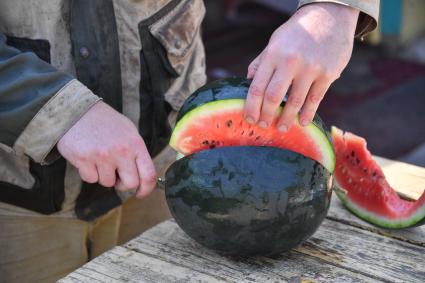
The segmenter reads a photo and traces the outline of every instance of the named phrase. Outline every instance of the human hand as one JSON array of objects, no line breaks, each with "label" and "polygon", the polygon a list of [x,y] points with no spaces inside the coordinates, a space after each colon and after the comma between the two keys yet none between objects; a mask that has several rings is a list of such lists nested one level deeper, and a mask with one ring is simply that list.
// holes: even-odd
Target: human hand
[{"label": "human hand", "polygon": [[283,132],[288,130],[294,122],[297,114],[301,111],[299,118],[302,126],[308,125],[312,120],[316,111],[328,88],[339,76],[348,63],[352,50],[355,30],[359,11],[353,8],[339,4],[327,3],[316,3],[302,7],[284,24],[273,33],[267,46],[257,58],[249,65],[247,77],[253,79],[245,105],[245,119],[250,123],[257,123],[261,127],[268,127],[271,123],[279,106],[290,86],[288,100],[277,123],[277,128]]},{"label": "human hand", "polygon": [[106,187],[110,187],[115,186],[118,190],[125,191],[138,188],[136,196],[142,198],[152,192],[156,185],[156,173],[154,165],[143,140],[140,136],[136,128],[130,120],[103,102],[98,102],[59,140],[57,147],[62,156],[78,169],[80,175],[83,180],[89,183],[95,183],[97,182]]}]

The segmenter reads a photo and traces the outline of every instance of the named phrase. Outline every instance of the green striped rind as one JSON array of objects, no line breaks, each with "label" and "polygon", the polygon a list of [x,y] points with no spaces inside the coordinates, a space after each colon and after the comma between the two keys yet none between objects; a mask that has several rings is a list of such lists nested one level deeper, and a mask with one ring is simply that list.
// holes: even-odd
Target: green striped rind
[{"label": "green striped rind", "polygon": [[176,119],[177,123],[185,114],[194,109],[206,103],[214,101],[232,99],[246,99],[249,87],[252,81],[248,79],[239,77],[235,77],[231,78],[226,78],[213,81],[203,86],[197,90],[189,97],[185,101],[179,111]]},{"label": "green striped rind", "polygon": [[[337,190],[334,190],[336,194],[343,204],[348,209],[357,216],[362,219],[377,226],[385,228],[397,229],[406,228],[414,226],[418,223],[425,218],[425,204],[413,214],[409,217],[397,220],[387,218],[368,211],[362,208],[348,198],[346,194]],[[335,186],[342,188],[335,179]]]},{"label": "green striped rind", "polygon": [[323,161],[323,165],[332,173],[334,172],[336,161],[335,153],[334,150],[333,145],[329,137],[326,132],[322,131],[314,122],[309,125],[305,127],[305,128],[309,134],[313,136],[314,140],[319,141],[319,144],[322,149],[323,153],[324,152],[323,156],[324,160]]},{"label": "green striped rind", "polygon": [[[177,145],[177,140],[179,139],[179,135],[187,125],[189,125],[195,121],[211,115],[219,113],[222,111],[227,111],[237,109],[243,109],[245,100],[243,99],[228,99],[224,100],[219,100],[206,103],[186,113],[177,123],[173,131],[170,141],[170,146],[176,149]],[[318,126],[314,122],[305,127],[305,128],[309,134],[313,136],[314,140],[317,141],[322,150],[324,159],[323,164],[332,174],[335,167],[335,155],[332,143],[327,134]]]},{"label": "green striped rind", "polygon": [[176,157],[176,161],[184,157],[184,155],[182,153],[178,152],[177,151]]}]

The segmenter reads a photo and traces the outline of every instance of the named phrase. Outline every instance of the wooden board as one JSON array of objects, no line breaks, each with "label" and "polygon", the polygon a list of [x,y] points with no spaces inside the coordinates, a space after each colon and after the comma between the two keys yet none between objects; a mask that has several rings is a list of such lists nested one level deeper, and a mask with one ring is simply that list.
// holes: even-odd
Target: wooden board
[{"label": "wooden board", "polygon": [[238,258],[224,257],[202,247],[192,240],[173,221],[169,220],[146,232],[122,247],[118,247],[92,261],[59,282],[96,282],[96,280],[113,282],[185,282],[189,280],[201,282],[349,282],[424,282],[425,274],[423,267],[425,260],[425,248],[396,240],[334,221],[326,220],[314,236],[301,246],[293,251],[274,257],[252,257]]},{"label": "wooden board", "polygon": [[[204,248],[189,238],[177,225],[173,220],[166,221],[151,229],[124,245],[113,249],[98,257],[59,281],[63,283],[76,282],[212,282],[383,282],[425,282],[425,226],[401,230],[392,230],[379,228],[361,220],[345,209],[334,194],[328,216],[319,229],[311,238],[298,248],[275,257],[252,257],[236,258],[221,256],[210,250]],[[382,158],[376,157],[377,162],[381,165],[390,183],[399,193],[412,199],[417,199],[425,187],[425,169],[415,166]],[[166,167],[165,162],[160,167],[162,173]]]},{"label": "wooden board", "polygon": [[425,168],[424,168],[406,163],[396,161],[376,156],[374,156],[375,161],[376,160],[383,170],[387,180],[392,187],[396,190],[399,195],[403,197],[408,199],[417,200],[421,196],[425,189]]}]

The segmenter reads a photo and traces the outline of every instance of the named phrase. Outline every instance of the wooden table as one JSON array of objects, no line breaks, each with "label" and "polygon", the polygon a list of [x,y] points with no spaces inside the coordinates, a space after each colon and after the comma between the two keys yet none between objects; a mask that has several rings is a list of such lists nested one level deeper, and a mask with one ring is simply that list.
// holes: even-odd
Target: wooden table
[{"label": "wooden table", "polygon": [[[173,220],[165,221],[122,246],[118,246],[98,257],[59,281],[63,283],[74,282],[248,282],[407,282],[425,282],[425,226],[402,230],[389,230],[377,228],[357,218],[343,208],[337,198],[333,196],[330,210],[327,218],[315,234],[307,241],[293,251],[273,257],[259,257],[237,258],[223,257],[210,250],[204,248],[186,236]],[[417,198],[425,187],[425,169],[384,159],[377,158],[392,184],[406,196]]]}]

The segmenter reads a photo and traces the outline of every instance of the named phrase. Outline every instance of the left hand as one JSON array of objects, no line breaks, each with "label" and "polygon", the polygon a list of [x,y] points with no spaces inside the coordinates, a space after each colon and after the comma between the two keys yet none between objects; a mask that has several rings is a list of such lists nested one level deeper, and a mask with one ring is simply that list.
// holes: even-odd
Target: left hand
[{"label": "left hand", "polygon": [[296,115],[300,112],[300,123],[304,126],[311,122],[320,103],[329,87],[339,76],[348,63],[352,52],[354,36],[359,11],[351,7],[330,3],[317,3],[307,5],[301,8],[284,24],[274,32],[267,46],[257,58],[249,65],[247,77],[253,79],[245,105],[245,119],[250,123],[255,123],[264,128],[271,124],[278,108],[290,86],[291,86],[287,102],[277,124],[278,129],[283,132],[287,131],[295,121]]}]

